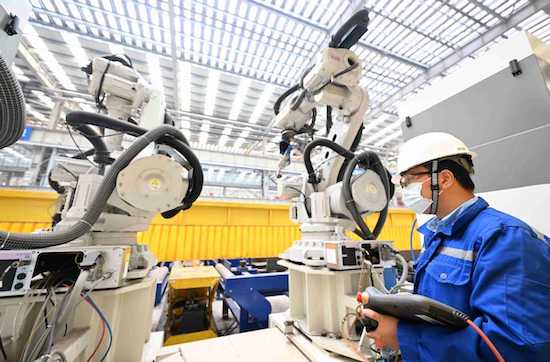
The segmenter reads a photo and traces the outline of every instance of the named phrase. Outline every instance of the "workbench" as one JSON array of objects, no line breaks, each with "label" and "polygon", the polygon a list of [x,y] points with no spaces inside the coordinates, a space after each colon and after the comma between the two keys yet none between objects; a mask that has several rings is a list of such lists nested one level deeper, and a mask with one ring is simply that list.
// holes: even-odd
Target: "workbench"
[{"label": "workbench", "polygon": [[[351,358],[331,353],[321,348],[299,332],[294,327],[291,334],[285,335],[283,323],[287,318],[287,313],[270,314],[270,328],[206,340],[164,347],[157,355],[156,362],[209,362],[221,360],[225,362],[303,362],[307,361],[322,362],[342,362],[367,361],[371,360],[366,356],[359,357],[354,351],[350,354]],[[344,343],[342,348],[348,348]]]},{"label": "workbench", "polygon": [[224,337],[165,347],[157,354],[156,362],[209,362],[221,360],[225,362],[280,362],[282,361],[289,362],[293,361],[300,362],[310,361],[276,328],[270,328],[249,332],[237,334]]}]

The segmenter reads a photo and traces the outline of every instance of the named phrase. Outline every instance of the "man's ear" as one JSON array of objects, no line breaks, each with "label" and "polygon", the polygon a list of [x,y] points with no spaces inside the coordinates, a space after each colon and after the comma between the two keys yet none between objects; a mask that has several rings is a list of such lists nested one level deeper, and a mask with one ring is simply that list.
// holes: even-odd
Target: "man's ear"
[{"label": "man's ear", "polygon": [[445,169],[439,172],[439,177],[438,175],[439,181],[439,186],[440,190],[445,190],[449,188],[454,184],[455,180],[454,174],[450,171]]}]

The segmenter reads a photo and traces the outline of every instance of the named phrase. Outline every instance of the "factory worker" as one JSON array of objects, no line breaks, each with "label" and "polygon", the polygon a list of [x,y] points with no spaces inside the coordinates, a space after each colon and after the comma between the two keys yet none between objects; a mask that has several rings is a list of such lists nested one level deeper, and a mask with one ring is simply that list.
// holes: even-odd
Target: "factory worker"
[{"label": "factory worker", "polygon": [[[472,179],[474,155],[463,142],[450,134],[434,132],[421,135],[411,139],[401,146],[398,159],[398,175],[393,180],[403,187],[403,202],[417,213],[434,214],[433,218],[418,229],[424,237],[424,249],[416,262],[414,292],[437,300],[468,314],[475,324],[480,327],[493,343],[506,361],[550,361],[550,239],[519,219],[491,208],[483,198],[475,196]],[[428,324],[416,324],[367,310],[363,314],[378,321],[378,328],[369,334],[381,346],[400,350],[405,361],[494,361],[495,357],[473,328],[454,330]],[[501,165],[513,171],[513,165]]]}]

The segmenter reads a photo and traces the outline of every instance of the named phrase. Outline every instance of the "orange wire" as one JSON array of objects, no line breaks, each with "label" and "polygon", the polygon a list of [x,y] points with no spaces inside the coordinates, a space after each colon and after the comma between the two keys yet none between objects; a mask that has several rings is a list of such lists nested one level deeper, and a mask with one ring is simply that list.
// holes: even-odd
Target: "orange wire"
[{"label": "orange wire", "polygon": [[479,327],[469,319],[466,319],[466,321],[469,325],[471,327],[477,332],[487,345],[497,360],[499,362],[505,362],[505,360],[491,341]]},{"label": "orange wire", "polygon": [[[101,318],[102,326],[102,333],[99,341],[92,353],[86,361],[86,362],[90,362],[95,355],[98,351],[102,343],[106,333],[106,327],[105,323]],[[85,300],[89,303],[90,303],[86,298]]]}]

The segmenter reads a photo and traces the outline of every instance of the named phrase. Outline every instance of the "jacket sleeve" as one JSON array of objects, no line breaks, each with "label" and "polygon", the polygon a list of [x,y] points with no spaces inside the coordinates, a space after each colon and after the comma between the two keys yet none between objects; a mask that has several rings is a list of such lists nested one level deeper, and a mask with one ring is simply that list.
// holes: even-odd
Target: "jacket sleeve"
[{"label": "jacket sleeve", "polygon": [[[524,227],[510,227],[502,226],[485,233],[480,243],[471,278],[472,291],[470,299],[473,320],[493,342],[506,361],[547,361],[550,354],[550,319],[548,319],[550,294],[550,251],[548,239],[537,235]],[[494,357],[484,342],[472,328],[456,331],[437,326],[400,321],[398,325],[398,337],[402,354],[406,361],[495,361]]]}]

